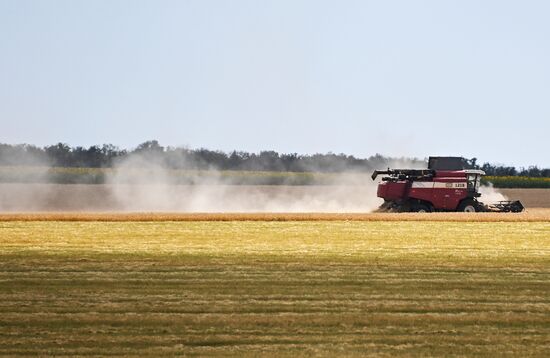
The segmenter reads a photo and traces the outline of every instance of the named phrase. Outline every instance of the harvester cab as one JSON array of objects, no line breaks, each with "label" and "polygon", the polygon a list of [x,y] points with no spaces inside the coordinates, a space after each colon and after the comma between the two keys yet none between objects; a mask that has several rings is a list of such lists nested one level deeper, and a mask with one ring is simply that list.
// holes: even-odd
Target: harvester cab
[{"label": "harvester cab", "polygon": [[487,205],[478,200],[480,196],[481,176],[486,174],[481,170],[471,168],[467,160],[460,157],[429,157],[428,169],[399,169],[375,170],[371,176],[374,181],[379,175],[384,175],[378,186],[377,196],[384,199],[384,204],[380,207],[380,211],[415,212],[451,211],[474,212],[480,211],[501,212],[521,212],[525,207],[518,201],[502,201]]},{"label": "harvester cab", "polygon": [[470,195],[474,197],[478,197],[482,195],[479,192],[481,180],[481,176],[485,174],[483,173],[471,172],[466,174],[467,176],[467,189]]}]

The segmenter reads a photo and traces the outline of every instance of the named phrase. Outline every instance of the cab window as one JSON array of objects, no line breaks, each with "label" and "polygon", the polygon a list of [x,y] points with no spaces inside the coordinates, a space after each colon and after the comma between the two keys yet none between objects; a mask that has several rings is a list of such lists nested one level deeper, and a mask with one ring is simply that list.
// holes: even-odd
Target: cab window
[{"label": "cab window", "polygon": [[473,190],[477,191],[479,189],[480,183],[480,176],[476,174],[468,174],[467,179],[467,185],[469,190]]}]

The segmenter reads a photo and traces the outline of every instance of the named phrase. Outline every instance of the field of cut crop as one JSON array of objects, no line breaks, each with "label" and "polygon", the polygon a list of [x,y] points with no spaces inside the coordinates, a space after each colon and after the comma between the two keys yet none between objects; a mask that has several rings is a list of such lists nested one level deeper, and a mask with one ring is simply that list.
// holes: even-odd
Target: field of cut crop
[{"label": "field of cut crop", "polygon": [[113,221],[98,221],[102,217],[39,214],[0,216],[0,355],[106,355],[159,356],[163,355],[302,356],[488,356],[546,356],[550,349],[550,217],[540,214],[535,221],[510,214],[514,221],[487,220],[483,223],[475,220],[484,216],[448,216],[455,221],[431,221],[418,214],[393,220],[397,215],[360,220],[347,217],[258,218],[214,218],[206,216],[171,222],[170,217],[121,217]]}]

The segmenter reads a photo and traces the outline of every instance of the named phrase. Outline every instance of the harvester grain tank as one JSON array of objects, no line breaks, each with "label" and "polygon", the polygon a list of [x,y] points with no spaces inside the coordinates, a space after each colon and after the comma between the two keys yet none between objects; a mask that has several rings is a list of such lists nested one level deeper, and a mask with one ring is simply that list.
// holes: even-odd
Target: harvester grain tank
[{"label": "harvester grain tank", "polygon": [[481,177],[486,174],[481,170],[470,169],[467,161],[460,157],[429,157],[428,169],[391,169],[373,172],[371,179],[375,180],[379,175],[385,175],[379,184],[377,193],[378,197],[383,198],[384,202],[380,208],[381,211],[416,212],[448,211],[471,212],[522,212],[524,208],[520,201],[501,201],[487,205],[480,201],[481,193],[479,192]]}]

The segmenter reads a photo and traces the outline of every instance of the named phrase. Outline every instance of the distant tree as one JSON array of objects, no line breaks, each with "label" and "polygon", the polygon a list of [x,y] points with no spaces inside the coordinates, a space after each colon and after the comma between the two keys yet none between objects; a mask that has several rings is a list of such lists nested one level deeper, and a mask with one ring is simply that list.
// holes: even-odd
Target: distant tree
[{"label": "distant tree", "polygon": [[139,144],[133,152],[136,153],[151,152],[156,153],[160,153],[164,152],[164,147],[160,146],[160,145],[157,140],[152,140]]},{"label": "distant tree", "polygon": [[113,165],[113,161],[118,158],[127,155],[127,151],[125,150],[120,150],[117,146],[110,144],[105,144],[101,147],[102,159],[102,166],[107,167],[109,167]]},{"label": "distant tree", "polygon": [[543,172],[544,171],[540,169],[536,166],[531,166],[526,169],[524,168],[523,167],[519,173],[520,176],[537,177],[541,177]]},{"label": "distant tree", "polygon": [[21,144],[13,145],[0,143],[0,165],[7,166],[33,166],[50,165],[50,161],[44,150],[35,146],[26,144]]},{"label": "distant tree", "polygon": [[67,143],[60,143],[51,146],[45,147],[45,152],[54,166],[65,167],[70,167],[74,166],[71,147]]},{"label": "distant tree", "polygon": [[232,169],[234,170],[241,167],[243,159],[237,152],[238,151],[233,151],[229,156],[224,167],[224,169]]}]

